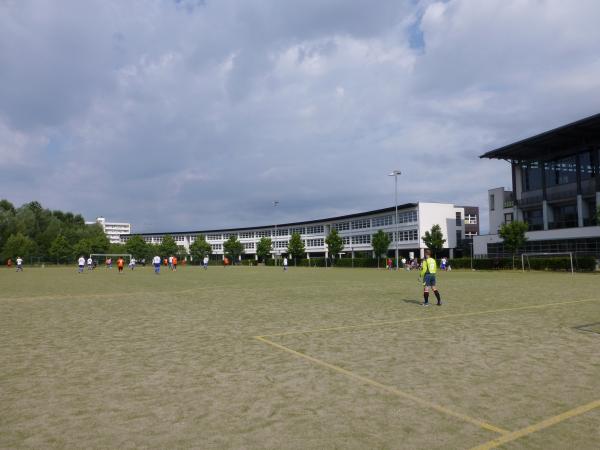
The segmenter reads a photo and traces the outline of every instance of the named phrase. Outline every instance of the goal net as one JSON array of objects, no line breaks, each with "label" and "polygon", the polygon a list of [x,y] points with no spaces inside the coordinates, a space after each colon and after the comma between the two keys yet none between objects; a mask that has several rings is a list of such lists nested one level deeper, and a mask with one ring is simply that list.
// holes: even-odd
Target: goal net
[{"label": "goal net", "polygon": [[108,258],[112,258],[114,264],[118,258],[121,257],[127,261],[131,261],[132,256],[131,254],[121,253],[106,254],[100,253],[90,254],[90,258],[98,265],[103,264]]},{"label": "goal net", "polygon": [[532,261],[535,269],[540,268],[538,264],[537,265],[535,259],[543,259],[553,261],[549,264],[545,264],[545,268],[551,268],[558,269],[562,267],[574,273],[573,254],[572,252],[542,252],[538,253],[525,253],[521,254],[522,271],[528,270],[529,272],[532,268]]}]

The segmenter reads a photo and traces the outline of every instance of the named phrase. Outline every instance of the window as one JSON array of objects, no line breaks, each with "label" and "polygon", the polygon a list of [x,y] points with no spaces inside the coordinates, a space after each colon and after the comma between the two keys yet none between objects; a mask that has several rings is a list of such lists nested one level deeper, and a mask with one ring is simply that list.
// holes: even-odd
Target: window
[{"label": "window", "polygon": [[563,158],[558,160],[546,162],[544,165],[546,178],[546,186],[553,186],[574,183],[576,182],[576,163],[575,156],[569,156],[571,157]]},{"label": "window", "polygon": [[409,211],[403,212],[398,214],[398,222],[401,223],[412,223],[417,222],[418,218],[418,214],[416,210],[412,210],[414,211]]},{"label": "window", "polygon": [[352,223],[352,229],[363,229],[370,228],[370,219],[359,219],[357,220],[353,220]]},{"label": "window", "polygon": [[254,238],[254,232],[243,232],[239,234],[240,239],[249,239]]},{"label": "window", "polygon": [[523,211],[523,217],[524,221],[528,224],[530,230],[543,230],[543,214],[542,209],[535,209],[533,210]]},{"label": "window", "polygon": [[580,165],[581,180],[585,180],[596,177],[596,172],[593,155],[594,156],[593,152],[588,151],[582,153],[579,155]]},{"label": "window", "polygon": [[233,237],[237,238],[237,233],[224,233],[223,235],[223,239],[226,240],[227,240],[231,237]]},{"label": "window", "polygon": [[350,236],[343,236],[342,239],[344,245],[349,245],[351,244],[351,240]]},{"label": "window", "polygon": [[151,243],[152,241],[152,237],[144,237],[144,241],[147,243]]},{"label": "window", "polygon": [[253,242],[245,242],[243,243],[244,249],[254,249],[255,247],[255,243]]},{"label": "window", "polygon": [[387,232],[389,233],[386,233],[390,242],[394,242],[394,234],[396,233],[391,232]]},{"label": "window", "polygon": [[263,231],[259,231],[255,232],[256,239],[257,238],[268,237],[270,237],[271,233],[270,231],[262,230]]},{"label": "window", "polygon": [[489,209],[490,211],[494,211],[495,209],[495,196],[494,194],[490,194],[489,199]]},{"label": "window", "polygon": [[222,244],[212,244],[212,250],[214,251],[218,250],[222,250],[223,247]]},{"label": "window", "polygon": [[324,239],[322,238],[318,238],[316,239],[307,239],[306,242],[306,246],[309,247],[323,247],[324,245]]},{"label": "window", "polygon": [[277,236],[287,236],[288,234],[288,229],[277,228]]},{"label": "window", "polygon": [[206,237],[207,240],[221,240],[222,238],[223,237],[219,234],[208,234]]},{"label": "window", "polygon": [[306,227],[306,234],[319,234],[324,232],[324,227],[321,225],[317,225],[319,226],[310,226]]},{"label": "window", "polygon": [[521,167],[522,171],[522,191],[529,191],[538,190],[542,188],[542,175],[539,161],[531,161],[526,163],[523,163]]},{"label": "window", "polygon": [[458,246],[462,244],[462,234],[461,230],[456,230],[456,245]]},{"label": "window", "polygon": [[465,214],[464,224],[476,225],[478,221],[477,219],[477,215],[469,214]]},{"label": "window", "polygon": [[504,216],[504,222],[507,223],[507,224],[512,222],[513,220],[513,213],[505,213]]},{"label": "window", "polygon": [[455,221],[456,226],[461,226],[462,224],[462,216],[461,212],[456,212],[456,223]]},{"label": "window", "polygon": [[356,236],[352,236],[352,244],[370,244],[371,242],[371,236],[369,235],[358,235]]},{"label": "window", "polygon": [[290,229],[290,234],[297,233],[303,235],[301,234],[305,234],[305,230],[304,227],[295,227]]},{"label": "window", "polygon": [[185,241],[185,237],[183,236],[175,236],[174,239],[176,242],[183,242]]},{"label": "window", "polygon": [[275,248],[287,248],[288,246],[288,242],[287,240],[285,241],[276,241],[275,244]]},{"label": "window", "polygon": [[465,239],[470,239],[472,240],[474,236],[477,236],[477,233],[475,232],[466,232],[465,235]]},{"label": "window", "polygon": [[414,241],[418,240],[418,230],[416,229],[413,229],[409,230],[399,231],[398,236],[398,241]]},{"label": "window", "polygon": [[350,229],[350,223],[348,222],[340,222],[332,225],[331,228],[336,230],[339,231],[345,231]]},{"label": "window", "polygon": [[372,221],[372,228],[388,226],[393,224],[393,217],[392,215],[388,215],[386,216],[373,218]]}]

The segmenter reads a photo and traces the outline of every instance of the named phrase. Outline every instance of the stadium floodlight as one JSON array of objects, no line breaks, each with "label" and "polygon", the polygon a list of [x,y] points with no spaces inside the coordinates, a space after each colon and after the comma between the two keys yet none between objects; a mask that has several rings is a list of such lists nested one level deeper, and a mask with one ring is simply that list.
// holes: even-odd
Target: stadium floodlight
[{"label": "stadium floodlight", "polygon": [[399,270],[398,251],[399,224],[398,221],[398,206],[397,193],[398,195],[397,186],[397,180],[399,175],[401,175],[401,170],[394,170],[387,176],[393,176],[395,180],[395,225],[396,223],[394,240],[395,244],[395,262],[396,270]]}]

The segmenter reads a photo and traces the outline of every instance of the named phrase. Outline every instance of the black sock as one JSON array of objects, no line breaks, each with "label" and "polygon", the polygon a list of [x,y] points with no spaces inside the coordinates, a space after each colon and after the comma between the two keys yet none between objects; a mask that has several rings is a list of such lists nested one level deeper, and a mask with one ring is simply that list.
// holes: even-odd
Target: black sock
[{"label": "black sock", "polygon": [[435,290],[434,293],[437,299],[438,304],[441,304],[441,297],[439,293],[439,291]]},{"label": "black sock", "polygon": [[424,292],[424,303],[427,304],[428,302],[429,293],[428,292]]}]

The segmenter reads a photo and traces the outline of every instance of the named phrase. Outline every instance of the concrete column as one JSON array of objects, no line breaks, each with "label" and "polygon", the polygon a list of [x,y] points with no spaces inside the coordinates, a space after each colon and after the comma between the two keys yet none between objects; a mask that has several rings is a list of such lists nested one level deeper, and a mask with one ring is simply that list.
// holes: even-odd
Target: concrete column
[{"label": "concrete column", "polygon": [[425,250],[424,248],[420,248],[419,253],[420,257],[419,255],[420,259],[422,259],[424,258],[424,250]]},{"label": "concrete column", "polygon": [[548,231],[549,227],[549,216],[548,205],[546,200],[543,200],[542,204],[543,222],[543,229]]},{"label": "concrete column", "polygon": [[578,223],[578,227],[583,227],[583,202],[582,195],[580,194],[578,195],[577,196],[577,207]]},{"label": "concrete column", "polygon": [[449,259],[453,259],[454,257],[454,250],[455,249],[451,248],[449,250]]}]

